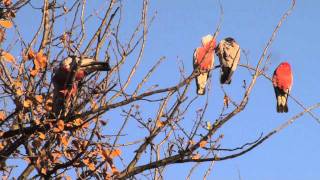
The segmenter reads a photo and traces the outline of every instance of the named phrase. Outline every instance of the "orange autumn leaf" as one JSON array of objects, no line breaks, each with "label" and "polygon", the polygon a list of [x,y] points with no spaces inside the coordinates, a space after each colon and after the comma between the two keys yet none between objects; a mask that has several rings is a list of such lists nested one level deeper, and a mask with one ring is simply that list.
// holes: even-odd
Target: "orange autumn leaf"
[{"label": "orange autumn leaf", "polygon": [[17,80],[13,82],[13,85],[16,87],[22,87],[22,82],[19,80]]},{"label": "orange autumn leaf", "polygon": [[205,146],[207,143],[208,142],[204,140],[200,142],[199,145],[201,148],[205,147]]},{"label": "orange autumn leaf", "polygon": [[32,101],[28,99],[24,101],[23,104],[24,107],[27,108],[31,107],[32,103]]},{"label": "orange autumn leaf", "polygon": [[90,170],[93,171],[95,170],[95,165],[92,163],[90,163],[87,165]]},{"label": "orange autumn leaf", "polygon": [[17,89],[16,92],[17,96],[19,96],[23,95],[23,91],[21,89]]},{"label": "orange autumn leaf", "polygon": [[40,139],[44,140],[46,136],[45,135],[44,133],[40,132],[38,132],[39,136]]},{"label": "orange autumn leaf", "polygon": [[6,115],[5,112],[1,111],[0,114],[0,121],[3,121],[4,120]]},{"label": "orange autumn leaf", "polygon": [[166,124],[160,120],[157,120],[156,123],[156,127],[160,127],[160,128],[164,126]]},{"label": "orange autumn leaf", "polygon": [[87,158],[83,159],[82,161],[85,165],[89,165],[90,164],[90,160]]},{"label": "orange autumn leaf", "polygon": [[60,130],[64,130],[64,121],[62,120],[58,120],[57,125],[57,126]]},{"label": "orange autumn leaf", "polygon": [[64,146],[64,147],[68,146],[69,142],[69,139],[67,135],[65,135],[61,138],[61,142]]},{"label": "orange autumn leaf", "polygon": [[53,132],[57,133],[63,131],[64,129],[64,121],[62,120],[58,120],[57,125],[56,123],[57,127],[53,128]]},{"label": "orange autumn leaf", "polygon": [[2,0],[2,3],[6,6],[10,6],[12,4],[12,0]]},{"label": "orange autumn leaf", "polygon": [[7,61],[13,63],[15,63],[15,59],[13,55],[7,52],[3,51],[2,54],[2,55],[5,59]]},{"label": "orange autumn leaf", "polygon": [[73,123],[74,126],[80,126],[82,123],[83,122],[81,118],[78,118],[74,120]]},{"label": "orange autumn leaf", "polygon": [[46,175],[47,174],[47,170],[45,168],[41,168],[41,173]]},{"label": "orange autumn leaf", "polygon": [[47,63],[47,59],[45,55],[44,55],[42,51],[41,51],[37,53],[35,57],[34,63],[36,67],[36,69],[45,68]]},{"label": "orange autumn leaf", "polygon": [[30,75],[33,76],[33,77],[37,75],[39,71],[35,69],[30,71]]},{"label": "orange autumn leaf", "polygon": [[0,19],[0,25],[5,28],[10,28],[14,25],[13,24],[10,20]]},{"label": "orange autumn leaf", "polygon": [[42,103],[43,101],[43,96],[41,95],[36,95],[35,98],[37,102]]},{"label": "orange autumn leaf", "polygon": [[4,149],[5,145],[4,147],[3,143],[0,143],[0,150]]},{"label": "orange autumn leaf", "polygon": [[120,149],[116,149],[112,151],[110,155],[110,158],[112,158],[120,156],[122,152]]}]

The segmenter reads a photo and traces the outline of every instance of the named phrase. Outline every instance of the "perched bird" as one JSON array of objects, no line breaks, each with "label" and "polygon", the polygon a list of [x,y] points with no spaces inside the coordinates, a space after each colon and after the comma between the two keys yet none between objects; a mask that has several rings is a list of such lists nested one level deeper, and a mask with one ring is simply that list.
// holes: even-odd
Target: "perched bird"
[{"label": "perched bird", "polygon": [[70,56],[65,59],[61,62],[59,66],[54,72],[52,81],[54,86],[53,97],[53,112],[58,116],[63,108],[64,110],[66,101],[70,100],[70,98],[75,96],[78,90],[78,83],[84,79],[88,75],[94,72],[99,71],[109,71],[111,66],[106,62],[98,62],[91,58],[84,58],[80,59],[79,57],[74,56]]},{"label": "perched bird", "polygon": [[204,95],[207,81],[210,72],[213,67],[214,63],[214,51],[216,44],[216,42],[213,36],[209,34],[203,37],[202,38],[202,45],[195,50],[194,52],[193,59],[193,65],[194,69],[196,69],[200,71],[200,73],[196,78],[197,94],[200,95]]},{"label": "perched bird", "polygon": [[282,62],[276,69],[274,72],[272,80],[277,100],[277,112],[279,113],[288,112],[288,107],[287,102],[288,96],[290,92],[292,85],[293,81],[293,77],[290,64],[287,62]]},{"label": "perched bird", "polygon": [[233,73],[236,69],[240,59],[240,47],[234,39],[230,37],[229,37],[220,41],[216,49],[216,53],[219,58],[221,69],[220,83],[223,84],[230,84],[231,82],[231,78]]}]

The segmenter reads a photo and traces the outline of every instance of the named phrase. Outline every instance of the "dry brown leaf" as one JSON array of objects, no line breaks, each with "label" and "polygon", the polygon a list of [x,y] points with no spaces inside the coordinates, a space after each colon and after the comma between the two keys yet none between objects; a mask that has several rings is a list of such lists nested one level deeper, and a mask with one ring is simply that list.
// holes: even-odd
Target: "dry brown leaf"
[{"label": "dry brown leaf", "polygon": [[98,106],[96,102],[92,102],[91,105],[91,109],[94,111],[98,109]]},{"label": "dry brown leaf", "polygon": [[27,99],[23,102],[23,106],[26,108],[27,108],[31,107],[32,103],[32,101],[28,99]]},{"label": "dry brown leaf", "polygon": [[33,140],[32,143],[32,144],[35,148],[39,148],[41,145],[42,140],[41,140],[37,138]]},{"label": "dry brown leaf", "polygon": [[192,140],[189,140],[189,143],[191,146],[195,144],[196,143]]},{"label": "dry brown leaf", "polygon": [[56,163],[57,163],[60,158],[62,155],[62,153],[58,151],[55,151],[51,153],[52,159],[53,157],[53,162]]},{"label": "dry brown leaf", "polygon": [[15,59],[13,55],[7,52],[3,51],[2,54],[2,55],[5,59],[7,61],[13,63],[15,63]]},{"label": "dry brown leaf", "polygon": [[5,39],[5,34],[6,36],[5,31],[5,30],[1,28],[0,31],[0,43],[2,43]]},{"label": "dry brown leaf", "polygon": [[53,102],[51,98],[47,100],[45,104],[45,109],[48,111],[52,111],[52,104]]},{"label": "dry brown leaf", "polygon": [[228,108],[230,99],[229,98],[226,94],[224,97],[224,106]]},{"label": "dry brown leaf", "polygon": [[[41,51],[37,53],[35,59],[35,66],[38,66],[39,70],[41,67],[41,69],[45,68],[47,63],[47,59],[45,55],[44,55],[42,51]],[[37,67],[36,68],[37,70]]]},{"label": "dry brown leaf", "polygon": [[204,140],[200,142],[199,145],[201,148],[205,147],[205,146],[207,143],[208,142]]},{"label": "dry brown leaf", "polygon": [[36,56],[33,50],[31,49],[30,49],[27,55],[28,59],[30,60],[35,58]]},{"label": "dry brown leaf", "polygon": [[0,25],[5,28],[10,28],[14,25],[13,24],[10,20],[0,19]]},{"label": "dry brown leaf", "polygon": [[105,158],[103,160],[110,158],[109,159],[111,158],[109,157],[110,151],[107,149],[103,150],[101,150],[102,157]]},{"label": "dry brown leaf", "polygon": [[35,124],[38,125],[41,123],[39,118],[35,118],[34,121]]}]

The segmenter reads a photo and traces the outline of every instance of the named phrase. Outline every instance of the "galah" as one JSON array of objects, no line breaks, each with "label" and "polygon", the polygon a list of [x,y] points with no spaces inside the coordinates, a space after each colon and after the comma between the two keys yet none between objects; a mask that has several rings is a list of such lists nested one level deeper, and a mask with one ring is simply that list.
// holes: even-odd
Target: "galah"
[{"label": "galah", "polygon": [[283,113],[283,112],[287,113],[288,112],[288,108],[287,101],[289,93],[290,93],[293,81],[293,77],[291,67],[289,63],[287,62],[282,62],[276,69],[274,72],[273,76],[272,81],[274,87],[275,93],[277,100],[277,112],[279,113]]},{"label": "galah", "polygon": [[216,49],[216,53],[219,58],[221,69],[220,83],[223,84],[230,84],[231,82],[232,75],[233,73],[236,69],[240,59],[240,47],[234,39],[230,37],[229,37],[220,41]]},{"label": "galah", "polygon": [[202,38],[202,42],[201,46],[197,48],[194,52],[193,59],[193,65],[194,69],[199,70],[199,74],[196,78],[197,94],[199,95],[203,95],[205,94],[205,90],[208,78],[209,78],[209,74],[214,64],[214,51],[216,44],[215,38],[211,35],[210,34],[203,37]]},{"label": "galah", "polygon": [[[54,86],[53,101],[53,111],[57,116],[64,107],[65,102],[70,100],[70,98],[75,96],[78,90],[78,83],[84,79],[88,75],[94,72],[99,71],[109,71],[111,66],[106,62],[98,62],[91,58],[84,58],[80,59],[79,57],[71,56],[66,58],[61,62],[59,66],[54,72],[52,81]],[[74,77],[71,75],[74,74]],[[71,72],[76,71],[73,73]]]}]

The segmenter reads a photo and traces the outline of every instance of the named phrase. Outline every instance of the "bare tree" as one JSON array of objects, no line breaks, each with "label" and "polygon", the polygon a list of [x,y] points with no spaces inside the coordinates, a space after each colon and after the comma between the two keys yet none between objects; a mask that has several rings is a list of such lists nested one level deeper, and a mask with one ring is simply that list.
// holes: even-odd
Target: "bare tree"
[{"label": "bare tree", "polygon": [[[256,64],[240,64],[241,68],[247,69],[251,77],[244,82],[242,99],[237,103],[220,86],[225,95],[220,112],[208,112],[209,96],[197,96],[190,88],[198,71],[189,72],[188,76],[185,70],[181,65],[181,76],[173,86],[161,88],[157,85],[149,87],[150,78],[166,58],[161,56],[151,68],[145,71],[145,76],[140,80],[133,80],[142,61],[150,26],[156,15],[148,12],[149,0],[141,0],[142,6],[140,20],[132,29],[128,39],[121,37],[123,6],[126,1],[109,0],[93,13],[87,13],[86,8],[90,1],[82,0],[63,1],[53,0],[34,1],[30,0],[2,0],[0,4],[1,13],[0,24],[1,55],[0,64],[0,103],[0,158],[2,174],[6,177],[18,177],[18,179],[31,179],[70,178],[65,175],[72,172],[79,180],[93,177],[97,179],[124,179],[144,176],[155,179],[161,179],[167,165],[194,162],[195,166],[190,170],[189,177],[198,164],[204,162],[212,162],[203,178],[208,176],[216,162],[238,157],[250,151],[307,113],[315,119],[320,120],[310,111],[319,107],[320,103],[306,108],[293,97],[291,97],[303,110],[270,132],[253,141],[234,148],[223,148],[221,142],[224,136],[216,132],[245,109],[252,91],[259,77],[271,80],[265,72],[270,62],[268,52],[281,26],[294,9],[296,0],[292,0],[291,5],[279,21]],[[63,107],[63,113],[53,113],[55,97],[53,94],[55,90],[52,79],[61,61],[68,57],[78,57],[80,62],[73,61],[72,72],[66,75],[74,78],[69,78]],[[15,23],[15,16],[27,7],[39,14],[41,21],[37,31],[27,36],[31,41],[26,40],[25,30]],[[74,77],[84,58],[89,57],[96,61],[110,63],[110,71],[92,73],[78,82]],[[196,108],[191,105],[199,98],[206,98],[202,108]],[[94,32],[87,32],[91,19],[99,23]],[[207,122],[204,116],[209,113],[218,117],[215,121]],[[12,170],[18,166],[26,166],[20,174],[11,174]],[[154,109],[150,117],[146,118],[144,108]],[[15,35],[13,40],[6,39],[6,34],[10,31]],[[61,29],[61,24],[66,18],[72,22]],[[184,127],[184,121],[192,122],[192,129]],[[213,36],[218,37],[221,25],[221,20]],[[17,160],[14,166],[7,166],[9,159]],[[187,112],[196,113],[196,119],[186,116]],[[77,86],[76,92],[71,93],[73,85]],[[216,15],[222,19],[223,12],[221,7],[221,13]],[[117,121],[117,126],[112,125],[113,121]],[[215,66],[213,70],[219,70],[219,66]]]}]

